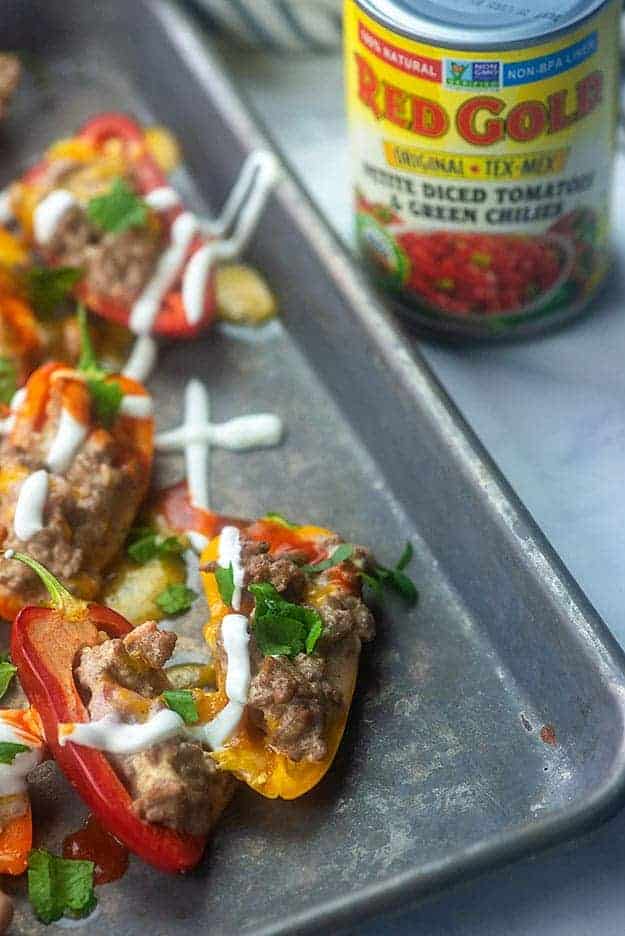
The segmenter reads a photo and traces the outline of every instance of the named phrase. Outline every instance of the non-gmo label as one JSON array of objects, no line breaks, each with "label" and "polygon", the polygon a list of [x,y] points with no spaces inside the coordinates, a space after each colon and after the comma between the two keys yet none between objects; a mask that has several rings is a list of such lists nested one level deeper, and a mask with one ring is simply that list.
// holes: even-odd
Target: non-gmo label
[{"label": "non-gmo label", "polygon": [[463,90],[467,91],[482,90],[498,90],[500,86],[501,63],[497,61],[472,61],[455,58],[445,60],[445,86],[453,90]]}]

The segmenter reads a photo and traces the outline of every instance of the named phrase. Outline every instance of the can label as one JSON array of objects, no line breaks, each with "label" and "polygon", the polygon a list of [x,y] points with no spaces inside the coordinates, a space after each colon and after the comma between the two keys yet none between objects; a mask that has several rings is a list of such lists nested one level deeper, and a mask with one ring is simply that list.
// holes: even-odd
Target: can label
[{"label": "can label", "polygon": [[394,33],[364,13],[355,0],[345,0],[346,71],[358,243],[361,254],[378,281],[413,306],[423,316],[472,333],[497,332],[579,309],[601,282],[609,262],[610,203],[618,101],[618,45],[620,4],[613,2],[572,31],[527,49],[470,52],[436,47]]}]

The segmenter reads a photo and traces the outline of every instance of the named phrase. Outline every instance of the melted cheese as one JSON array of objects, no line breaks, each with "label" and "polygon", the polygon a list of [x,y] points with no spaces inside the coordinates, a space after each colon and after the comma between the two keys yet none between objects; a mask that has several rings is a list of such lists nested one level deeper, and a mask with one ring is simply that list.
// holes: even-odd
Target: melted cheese
[{"label": "melted cheese", "polygon": [[221,533],[219,543],[218,563],[221,567],[226,569],[232,566],[233,578],[235,588],[232,600],[232,608],[238,611],[240,607],[242,590],[244,583],[245,571],[241,559],[241,546],[239,529],[232,526],[225,526]]},{"label": "melted cheese", "polygon": [[134,754],[148,749],[180,734],[185,726],[183,719],[176,712],[164,707],[143,723],[124,723],[116,715],[109,715],[95,721],[65,725],[59,725],[59,743],[63,746],[69,742],[107,752],[118,754]]},{"label": "melted cheese", "polygon": [[14,516],[14,532],[17,538],[23,541],[27,541],[42,529],[44,525],[43,515],[48,494],[49,477],[47,471],[41,469],[29,475],[20,486]]},{"label": "melted cheese", "polygon": [[76,199],[72,193],[64,189],[55,189],[38,204],[34,213],[34,235],[38,244],[45,246],[50,243],[63,216],[68,210],[77,204]]},{"label": "melted cheese", "polygon": [[47,457],[47,464],[52,473],[63,474],[69,469],[78,450],[83,443],[88,433],[88,427],[74,418],[67,408],[62,408],[58,428]]},{"label": "melted cheese", "polygon": [[153,275],[132,307],[129,323],[130,329],[140,335],[147,335],[151,330],[161,307],[162,300],[172,286],[179,274],[199,228],[197,218],[191,212],[183,212],[173,222],[171,230],[171,243],[161,255]]}]

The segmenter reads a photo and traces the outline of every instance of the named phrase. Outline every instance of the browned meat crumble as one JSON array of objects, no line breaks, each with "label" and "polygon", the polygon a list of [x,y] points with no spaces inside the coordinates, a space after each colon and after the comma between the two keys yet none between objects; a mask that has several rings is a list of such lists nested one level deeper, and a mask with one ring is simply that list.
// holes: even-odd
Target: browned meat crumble
[{"label": "browned meat crumble", "polygon": [[[361,642],[372,640],[375,630],[373,615],[359,596],[360,589],[355,576],[370,562],[368,550],[357,546],[350,560],[342,564],[347,582],[345,592],[331,594],[316,607],[324,623],[324,631],[313,655],[300,654],[293,660],[283,657],[262,657],[252,637],[251,654],[253,675],[248,702],[250,717],[257,727],[267,732],[269,747],[293,760],[321,761],[327,756],[327,730],[329,722],[342,703],[339,673],[341,662],[359,652]],[[269,581],[286,600],[305,605],[309,579],[300,567],[304,557],[293,551],[270,556],[268,544],[244,539],[241,552],[245,575],[245,585]],[[332,571],[315,576],[315,586],[320,588],[329,583]],[[328,548],[338,545],[341,540],[333,536],[327,543]],[[214,572],[214,563],[206,568]]]},{"label": "browned meat crumble", "polygon": [[[137,754],[108,756],[133,799],[133,811],[143,820],[194,835],[207,834],[232,795],[235,783],[229,774],[219,771],[210,755],[199,742],[184,739],[170,739]],[[143,720],[165,706],[158,697],[170,686],[163,667],[173,651],[177,635],[159,631],[154,622],[146,622],[123,639],[108,640],[98,646],[83,649],[75,675],[77,684],[85,697],[91,718],[95,720],[114,713],[126,721]]]}]

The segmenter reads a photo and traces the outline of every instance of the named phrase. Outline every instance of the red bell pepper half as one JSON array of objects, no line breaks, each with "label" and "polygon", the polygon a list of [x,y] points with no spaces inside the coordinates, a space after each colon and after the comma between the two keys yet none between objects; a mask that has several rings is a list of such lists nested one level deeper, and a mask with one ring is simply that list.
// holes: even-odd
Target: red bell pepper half
[{"label": "red bell pepper half", "polygon": [[103,631],[111,638],[126,636],[132,628],[124,618],[104,606],[77,600],[41,565],[28,556],[16,552],[13,557],[26,563],[39,574],[50,594],[51,607],[25,607],[16,617],[12,627],[11,652],[23,688],[30,702],[39,713],[49,749],[62,770],[99,822],[135,855],[158,869],[172,874],[191,870],[201,859],[207,838],[177,833],[170,829],[141,821],[133,812],[131,798],[104,754],[97,750],[69,743],[61,746],[58,736],[59,724],[87,722],[90,717],[75,684],[73,670],[78,654],[84,647],[99,644]]},{"label": "red bell pepper half", "polygon": [[[76,138],[91,143],[96,150],[103,149],[112,139],[120,142],[137,194],[145,196],[156,189],[168,185],[167,178],[148,149],[141,125],[129,116],[121,113],[112,112],[102,114],[89,119],[79,131]],[[195,336],[212,322],[216,313],[214,282],[212,278],[206,290],[203,318],[196,324],[190,325],[187,320],[182,298],[181,276],[179,276],[163,299],[160,310],[152,329],[155,333],[178,338],[189,338]],[[83,281],[78,283],[74,290],[77,297],[86,304],[91,311],[124,326],[128,326],[131,309],[113,298],[90,293]],[[22,180],[23,184],[34,184],[49,168],[49,160],[44,159],[25,174]],[[179,204],[159,214],[168,235],[174,220],[186,209]],[[197,234],[191,245],[187,260],[206,243],[207,238]],[[54,266],[54,256],[47,259]]]}]

